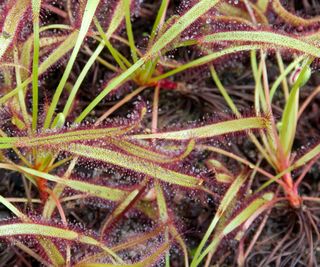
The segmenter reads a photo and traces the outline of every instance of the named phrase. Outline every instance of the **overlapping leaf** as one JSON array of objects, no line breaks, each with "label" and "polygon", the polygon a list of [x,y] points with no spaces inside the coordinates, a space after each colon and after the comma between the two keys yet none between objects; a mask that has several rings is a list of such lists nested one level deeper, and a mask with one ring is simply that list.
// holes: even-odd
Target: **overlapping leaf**
[{"label": "overlapping leaf", "polygon": [[2,16],[6,19],[5,20],[2,27],[0,37],[0,61],[11,44],[13,43],[12,42],[17,39],[17,34],[21,20],[25,19],[25,15],[28,10],[31,6],[31,1],[29,0],[22,0],[20,1],[10,1],[8,2],[6,7],[3,7],[3,11],[9,8],[9,10],[7,14]]}]

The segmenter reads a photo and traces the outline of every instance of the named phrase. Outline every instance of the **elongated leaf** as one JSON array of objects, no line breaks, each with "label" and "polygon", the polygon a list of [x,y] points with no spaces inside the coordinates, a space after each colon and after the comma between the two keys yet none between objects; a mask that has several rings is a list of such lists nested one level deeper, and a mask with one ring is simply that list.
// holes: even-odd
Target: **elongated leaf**
[{"label": "elongated leaf", "polygon": [[274,178],[269,180],[266,182],[261,186],[260,186],[256,192],[259,192],[274,182],[279,179],[285,174],[291,172],[291,171],[300,167],[304,165],[316,157],[320,154],[320,143],[313,148],[301,157],[288,168],[285,170],[277,174]]},{"label": "elongated leaf", "polygon": [[[194,260],[198,258],[203,248],[210,237],[215,228],[217,224],[228,208],[230,204],[236,197],[238,193],[238,192],[245,182],[249,174],[241,173],[235,180],[231,185],[226,193],[223,198],[209,227],[206,232],[206,233],[197,249],[197,250],[194,256]],[[233,209],[233,207],[231,207],[231,212]]]},{"label": "elongated leaf", "polygon": [[305,64],[302,70],[291,91],[287,102],[285,106],[283,114],[281,123],[281,127],[279,135],[280,137],[280,141],[285,157],[289,157],[295,136],[298,119],[299,99],[299,91],[302,79],[306,72],[309,64]]},{"label": "elongated leaf", "polygon": [[[163,191],[159,182],[160,181],[155,181],[154,186],[156,193],[158,210],[159,212],[159,219],[162,221],[160,222],[166,223],[169,217],[168,214],[168,209]],[[164,235],[165,241],[166,242],[170,241],[169,240],[169,227],[165,227]],[[167,252],[165,257],[166,267],[170,266],[170,256],[169,252]]]},{"label": "elongated leaf", "polygon": [[293,168],[297,168],[302,166],[314,158],[318,155],[320,154],[320,143],[317,145],[301,157],[292,165]]},{"label": "elongated leaf", "polygon": [[92,20],[97,7],[100,1],[98,0],[91,0],[87,2],[81,25],[75,46],[69,60],[64,73],[62,77],[56,90],[49,108],[45,119],[44,126],[45,129],[49,128],[51,121],[52,117],[64,87],[67,80],[71,71],[83,41],[86,36],[88,30]]},{"label": "elongated leaf", "polygon": [[278,76],[276,80],[272,86],[270,90],[270,101],[272,101],[274,95],[277,89],[280,84],[293,69],[303,60],[303,56],[296,58],[291,64],[289,64],[282,74]]},{"label": "elongated leaf", "polygon": [[221,227],[221,231],[217,232],[214,236],[211,243],[209,245],[202,253],[198,258],[195,258],[190,267],[195,267],[199,265],[204,258],[209,252],[214,253],[222,239],[230,233],[240,226],[252,216],[258,214],[256,213],[261,211],[259,210],[262,206],[271,201],[274,195],[273,193],[266,193],[252,201],[237,215],[228,222],[227,222]]},{"label": "elongated leaf", "polygon": [[[135,247],[139,244],[142,244],[146,242],[150,239],[160,235],[164,229],[164,225],[160,225],[151,231],[143,234],[136,237],[133,237],[126,241],[122,243],[118,244],[113,247],[111,247],[112,251],[116,252],[125,250],[126,249]],[[83,259],[74,266],[86,266],[86,264],[91,264],[89,263],[97,262],[108,255],[106,252],[100,252],[93,255],[88,256]]]},{"label": "elongated leaf", "polygon": [[64,185],[76,190],[86,193],[90,195],[108,200],[114,201],[118,201],[122,200],[127,196],[128,192],[126,191],[115,188],[110,188],[105,186],[97,185],[86,182],[70,179],[65,179],[46,173],[42,172],[32,169],[24,167],[19,167],[22,171],[22,172],[51,181]]},{"label": "elongated leaf", "polygon": [[[63,256],[61,254],[55,245],[51,240],[43,238],[44,237],[37,237],[38,240],[41,245],[44,249],[51,261],[57,265],[61,265],[65,263]],[[21,212],[13,205],[6,199],[4,197],[0,196],[0,203],[7,207],[9,210],[24,222],[29,224],[31,220],[24,214]]]},{"label": "elongated leaf", "polygon": [[110,23],[107,31],[106,34],[107,39],[109,39],[113,33],[117,30],[121,22],[124,18],[125,12],[123,8],[123,0],[119,0],[117,5],[114,11],[113,10],[113,15],[112,19]]},{"label": "elongated leaf", "polygon": [[169,77],[175,74],[183,71],[188,69],[203,65],[208,63],[223,56],[238,52],[245,51],[260,49],[266,48],[264,44],[254,44],[250,45],[234,46],[224,49],[220,50],[216,52],[214,51],[208,50],[208,55],[199,58],[182,65],[172,70],[160,75],[155,77],[156,78],[151,79],[151,81],[158,81],[165,78]]},{"label": "elongated leaf", "polygon": [[155,22],[154,22],[150,36],[149,42],[147,43],[151,44],[156,36],[157,33],[160,29],[162,25],[165,18],[166,12],[170,1],[168,0],[164,0],[161,2],[161,6],[159,8]]},{"label": "elongated leaf", "polygon": [[[64,42],[60,44],[58,48],[53,51],[40,65],[39,67],[38,74],[40,75],[42,74],[55,64],[74,46],[76,40],[77,34],[76,30],[75,32],[71,33]],[[25,87],[32,82],[32,77],[29,77],[23,82],[14,89],[12,90],[8,93],[0,98],[0,105],[2,104],[12,97],[18,93],[20,89]]]},{"label": "elongated leaf", "polygon": [[305,41],[299,40],[299,39],[271,32],[263,31],[233,31],[229,32],[221,32],[206,36],[201,39],[200,43],[207,43],[223,41],[230,41],[234,42],[237,41],[244,42],[248,42],[252,43],[253,42],[264,43],[268,44],[273,48],[282,47],[290,49],[294,49],[303,53],[316,57],[320,57],[320,48],[317,47]]},{"label": "elongated leaf", "polygon": [[112,137],[115,137],[124,133],[132,127],[128,126],[126,127],[121,127],[94,129],[87,129],[71,131],[59,133],[54,133],[50,134],[42,135],[31,137],[0,137],[0,148],[23,147],[48,146],[78,141],[100,140]]},{"label": "elongated leaf", "polygon": [[117,259],[119,257],[113,253],[113,251],[103,244],[93,238],[71,230],[46,225],[42,225],[38,223],[13,223],[15,224],[1,225],[0,228],[0,236],[3,237],[15,236],[28,235],[41,236],[45,237],[63,239],[90,245],[96,246],[104,250]]},{"label": "elongated leaf", "polygon": [[144,160],[115,151],[109,149],[80,144],[71,144],[65,148],[65,150],[79,156],[102,161],[124,168],[156,178],[171,184],[194,188],[198,188],[201,184],[202,180],[192,176],[176,172],[166,168],[158,165],[152,162]]},{"label": "elongated leaf", "polygon": [[266,129],[268,126],[268,120],[263,117],[250,117],[248,118],[243,118],[221,122],[215,123],[210,125],[206,125],[201,127],[197,127],[189,129],[176,131],[159,133],[149,134],[145,134],[133,135],[132,137],[136,139],[152,139],[150,138],[159,139],[184,140],[194,139],[195,140],[205,138],[211,138],[220,135],[233,133],[239,131],[243,131],[253,129]]},{"label": "elongated leaf", "polygon": [[195,147],[195,143],[192,139],[187,146],[184,152],[179,155],[175,156],[171,156],[166,154],[151,150],[150,148],[144,147],[125,140],[115,139],[111,139],[110,142],[114,144],[116,146],[132,155],[137,156],[141,158],[159,163],[172,163],[181,160],[185,157],[189,155],[194,148]]},{"label": "elongated leaf", "polygon": [[136,48],[133,33],[131,21],[130,7],[131,1],[129,0],[123,0],[123,7],[125,11],[125,16],[126,28],[129,45],[132,58],[135,64],[136,61],[137,63],[138,58],[136,50]]},{"label": "elongated leaf", "polygon": [[173,40],[184,30],[204,14],[217,4],[220,0],[202,0],[195,5],[187,12],[171,27],[158,39],[144,57],[140,59],[127,70],[120,75],[110,81],[109,83],[103,90],[83,111],[76,119],[75,122],[78,123],[82,122],[83,120],[95,107],[108,93],[122,84],[127,79],[148,60],[152,57],[156,55],[157,56],[160,51]]},{"label": "elongated leaf", "polygon": [[207,12],[213,7],[221,1],[218,0],[201,0],[184,14],[183,16],[178,19],[176,23],[167,30],[154,44],[150,50],[151,51],[148,51],[147,55],[151,56],[158,53],[159,51],[167,45],[175,38],[185,29],[198,19],[200,17]]},{"label": "elongated leaf", "polygon": [[224,99],[232,111],[237,117],[241,117],[241,116],[234,102],[229,95],[227,91],[223,85],[220,79],[213,66],[211,64],[210,69],[211,75],[216,85]]},{"label": "elongated leaf", "polygon": [[30,6],[30,1],[28,0],[22,0],[18,1],[10,1],[14,3],[13,5],[6,16],[5,19],[0,35],[0,61],[6,51],[16,37],[16,34],[18,30],[19,22],[23,17],[27,10]]},{"label": "elongated leaf", "polygon": [[39,18],[40,14],[41,0],[32,0],[33,30],[33,34],[34,40],[33,45],[33,54],[32,75],[32,130],[36,130],[37,126],[38,116],[38,105],[39,95],[38,89],[39,59],[39,51],[40,45],[39,36],[40,20]]},{"label": "elongated leaf", "polygon": [[291,150],[295,136],[298,117],[297,118],[298,113],[299,103],[299,87],[296,87],[295,89],[290,92],[289,98],[284,110],[281,124],[280,135],[280,141],[283,149],[284,155],[287,158],[290,154]]},{"label": "elongated leaf", "polygon": [[[147,257],[147,258],[140,262],[129,264],[121,264],[122,267],[141,267],[152,266],[155,261],[169,248],[170,244],[171,243],[164,243],[163,245],[157,248],[155,252]],[[76,267],[115,267],[120,265],[101,263],[81,263],[83,264],[78,264],[74,266]]]},{"label": "elongated leaf", "polygon": [[272,193],[265,193],[265,194],[258,198],[254,200],[242,211],[234,218],[230,221],[224,229],[223,232],[224,237],[233,231],[242,224],[249,218],[263,205],[272,200],[274,194]]},{"label": "elongated leaf", "polygon": [[10,202],[7,199],[0,195],[0,203],[10,210],[12,213],[18,217],[23,220],[23,219],[27,219],[27,216],[26,216],[20,211]]},{"label": "elongated leaf", "polygon": [[276,14],[286,21],[290,25],[298,27],[305,26],[305,27],[313,25],[320,22],[320,16],[309,19],[305,19],[301,17],[295,15],[289,12],[284,8],[279,0],[273,0],[272,3],[273,10],[277,13]]},{"label": "elongated leaf", "polygon": [[79,88],[88,72],[94,63],[105,46],[107,41],[108,41],[112,34],[116,31],[124,17],[124,11],[122,7],[123,3],[123,0],[117,4],[117,5],[113,13],[113,16],[106,34],[105,34],[103,39],[93,53],[81,72],[77,80],[70,93],[66,104],[65,105],[63,112],[64,116],[67,117],[68,113]]},{"label": "elongated leaf", "polygon": [[128,208],[128,207],[135,199],[139,193],[139,191],[137,188],[127,195],[127,196],[116,208],[112,213],[112,214],[108,216],[107,220],[104,222],[102,228],[101,226],[100,234],[103,235],[105,231],[111,222]]},{"label": "elongated leaf", "polygon": [[[23,81],[29,77],[30,73],[30,68],[32,55],[33,37],[34,36],[30,36],[24,43],[21,50],[21,55],[20,60],[21,64],[25,67],[21,72],[21,77]],[[65,41],[69,36],[70,35],[65,35],[61,36],[54,36],[44,37],[40,38],[40,48],[41,48],[61,43]],[[67,50],[68,52],[68,49],[66,46]],[[64,54],[60,54],[60,56],[62,55]]]}]

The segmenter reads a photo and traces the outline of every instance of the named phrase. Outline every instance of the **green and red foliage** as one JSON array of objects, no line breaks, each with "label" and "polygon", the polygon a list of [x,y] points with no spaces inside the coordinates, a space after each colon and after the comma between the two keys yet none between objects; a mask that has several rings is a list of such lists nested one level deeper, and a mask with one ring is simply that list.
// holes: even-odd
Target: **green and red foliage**
[{"label": "green and red foliage", "polygon": [[[320,91],[319,86],[300,104],[303,89],[317,73],[320,55],[320,18],[302,18],[287,9],[280,0],[235,1],[219,0],[180,1],[80,0],[5,0],[0,2],[0,167],[2,171],[1,188],[12,184],[14,190],[1,190],[0,202],[8,211],[1,221],[0,232],[8,257],[2,257],[3,265],[86,266],[186,266],[219,265],[257,266],[251,255],[258,255],[263,267],[273,263],[281,266],[301,264],[311,266],[317,264],[319,236],[319,190],[317,181],[301,186],[311,169],[320,163],[319,127],[312,142],[303,140],[299,132],[304,113]],[[268,224],[276,224],[274,216],[277,212],[290,213],[294,220],[283,227],[289,231],[279,242],[286,245],[279,253],[277,244],[263,257]],[[230,78],[222,79],[226,71],[237,72],[240,65],[246,66],[245,82],[250,84],[249,89],[232,90],[232,86],[243,86],[240,79]],[[195,231],[189,228],[187,217],[194,212],[202,213],[204,225],[196,225],[200,232],[194,240],[190,240]],[[183,203],[198,203],[194,208],[183,210]],[[299,237],[292,237],[296,226],[300,224]],[[245,156],[249,143],[252,156]],[[234,84],[225,88],[223,84],[229,80]],[[271,244],[280,239],[276,233]],[[290,250],[297,250],[297,254],[290,255]],[[283,92],[276,90],[281,84]],[[253,236],[251,243],[247,236]]]}]

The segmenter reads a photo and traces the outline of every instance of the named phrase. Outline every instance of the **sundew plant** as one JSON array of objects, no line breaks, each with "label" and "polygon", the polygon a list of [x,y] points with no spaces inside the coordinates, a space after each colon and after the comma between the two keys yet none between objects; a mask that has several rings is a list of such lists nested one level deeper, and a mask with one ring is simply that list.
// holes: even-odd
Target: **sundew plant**
[{"label": "sundew plant", "polygon": [[320,141],[319,61],[320,54],[320,7],[317,1],[279,0],[169,0],[141,1],[119,0],[0,0],[0,240],[0,266],[192,266],[318,266],[320,259],[320,179],[319,173]]}]

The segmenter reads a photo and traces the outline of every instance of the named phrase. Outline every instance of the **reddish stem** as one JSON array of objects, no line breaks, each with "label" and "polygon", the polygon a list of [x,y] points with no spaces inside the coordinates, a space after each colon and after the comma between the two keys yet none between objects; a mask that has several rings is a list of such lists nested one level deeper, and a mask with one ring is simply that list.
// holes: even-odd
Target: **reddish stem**
[{"label": "reddish stem", "polygon": [[[290,172],[287,172],[289,173],[285,173],[282,177],[283,182],[284,181],[283,189],[288,200],[291,206],[295,208],[300,208],[302,203],[302,201],[301,197],[298,192],[297,188],[295,186]],[[290,154],[289,156],[285,156],[281,146],[280,145],[278,152],[278,163],[279,161],[278,170],[280,172],[282,172],[286,170],[290,167]]]},{"label": "reddish stem", "polygon": [[178,86],[178,84],[177,83],[172,81],[168,79],[162,79],[164,80],[160,80],[158,83],[158,84],[162,89],[166,89],[173,90],[177,88]]},{"label": "reddish stem", "polygon": [[56,7],[49,4],[42,4],[42,7],[49,10],[54,13],[66,19],[68,17],[67,13],[60,9]]},{"label": "reddish stem", "polygon": [[294,185],[292,177],[290,173],[286,173],[283,177],[283,179],[285,183],[286,186],[284,188],[285,193],[289,202],[292,207],[296,208],[300,208],[302,203],[302,200],[299,194],[297,189]]},{"label": "reddish stem", "polygon": [[45,203],[47,200],[49,195],[47,190],[48,188],[47,183],[48,185],[47,180],[46,180],[42,178],[36,177],[36,181],[39,192],[40,200],[41,198],[42,203]]}]

